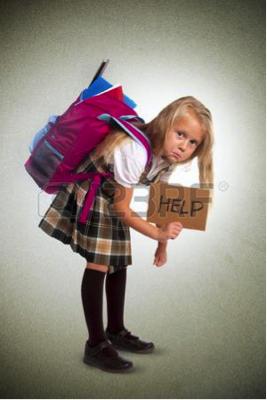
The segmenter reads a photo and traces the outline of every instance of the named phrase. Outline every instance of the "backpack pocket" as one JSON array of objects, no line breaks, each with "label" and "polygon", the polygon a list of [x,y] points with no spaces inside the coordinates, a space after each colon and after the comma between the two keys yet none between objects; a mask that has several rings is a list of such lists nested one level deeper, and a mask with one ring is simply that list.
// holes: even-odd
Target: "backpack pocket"
[{"label": "backpack pocket", "polygon": [[38,185],[42,188],[46,188],[49,183],[51,179],[54,175],[59,165],[63,161],[64,156],[60,153],[46,140],[45,140],[36,151],[32,156],[32,160],[29,172]]},{"label": "backpack pocket", "polygon": [[51,123],[56,123],[58,116],[56,115],[50,115],[50,116],[46,125],[39,131],[35,134],[29,147],[30,152],[32,153],[39,142],[50,129],[51,127]]}]

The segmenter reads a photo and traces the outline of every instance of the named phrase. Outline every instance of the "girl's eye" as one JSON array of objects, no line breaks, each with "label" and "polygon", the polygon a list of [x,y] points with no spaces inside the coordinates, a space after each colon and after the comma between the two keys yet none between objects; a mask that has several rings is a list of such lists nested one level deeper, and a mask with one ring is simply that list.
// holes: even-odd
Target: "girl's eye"
[{"label": "girl's eye", "polygon": [[193,140],[192,142],[191,140],[191,144],[195,146],[197,145],[197,142]]},{"label": "girl's eye", "polygon": [[179,131],[175,132],[177,133],[178,137],[183,137],[184,135],[184,133]]}]

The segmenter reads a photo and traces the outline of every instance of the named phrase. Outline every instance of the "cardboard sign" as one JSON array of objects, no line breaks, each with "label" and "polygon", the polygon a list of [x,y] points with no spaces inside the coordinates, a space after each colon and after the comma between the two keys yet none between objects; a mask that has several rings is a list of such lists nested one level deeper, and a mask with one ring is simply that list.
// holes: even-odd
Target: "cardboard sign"
[{"label": "cardboard sign", "polygon": [[206,227],[207,214],[208,210],[208,205],[210,201],[209,190],[207,189],[191,188],[178,185],[170,185],[162,182],[160,183],[155,183],[150,185],[149,204],[147,215],[147,221],[154,223],[165,224],[177,221],[181,222],[184,228],[205,231]]}]

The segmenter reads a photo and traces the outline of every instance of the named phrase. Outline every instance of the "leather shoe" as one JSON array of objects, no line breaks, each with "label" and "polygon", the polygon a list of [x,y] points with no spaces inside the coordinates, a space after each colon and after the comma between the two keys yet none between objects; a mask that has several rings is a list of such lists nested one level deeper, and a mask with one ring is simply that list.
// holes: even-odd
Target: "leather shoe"
[{"label": "leather shoe", "polygon": [[106,328],[106,334],[108,339],[111,341],[115,348],[126,350],[136,353],[151,353],[155,348],[154,344],[151,342],[147,342],[142,340],[138,337],[135,339],[130,339],[125,336],[129,333],[132,333],[127,330],[128,329],[123,329],[123,330],[116,334],[110,333]]},{"label": "leather shoe", "polygon": [[109,340],[105,340],[98,345],[94,347],[90,348],[86,341],[85,347],[85,351],[83,361],[86,364],[92,365],[104,371],[108,372],[123,373],[131,371],[133,368],[133,363],[130,361],[120,356],[119,354],[113,357],[109,357],[104,354],[102,350],[107,347],[113,345]]}]

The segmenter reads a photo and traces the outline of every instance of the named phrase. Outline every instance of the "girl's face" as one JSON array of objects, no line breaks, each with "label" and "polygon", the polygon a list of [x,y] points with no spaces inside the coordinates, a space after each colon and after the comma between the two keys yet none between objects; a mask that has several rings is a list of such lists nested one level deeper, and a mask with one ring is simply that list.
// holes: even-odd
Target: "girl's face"
[{"label": "girl's face", "polygon": [[199,118],[191,111],[187,111],[184,115],[178,119],[172,127],[170,131],[166,136],[164,144],[162,151],[160,155],[164,158],[168,160],[171,164],[187,160],[201,143],[204,137],[201,124]]}]

